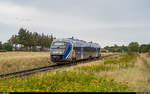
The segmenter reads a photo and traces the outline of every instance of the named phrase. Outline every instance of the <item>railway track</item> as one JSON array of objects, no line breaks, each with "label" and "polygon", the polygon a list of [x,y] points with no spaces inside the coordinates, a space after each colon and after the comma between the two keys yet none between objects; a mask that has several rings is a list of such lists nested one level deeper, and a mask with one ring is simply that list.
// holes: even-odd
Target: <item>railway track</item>
[{"label": "railway track", "polygon": [[59,65],[54,65],[48,66],[37,68],[26,70],[21,71],[17,72],[14,72],[6,74],[2,74],[1,73],[0,78],[8,78],[17,77],[21,77],[36,73],[41,72],[43,72],[47,70],[51,70],[60,68],[64,67],[68,67],[79,64],[84,63],[86,63],[94,61],[99,60],[112,56],[116,55],[118,54],[114,54],[112,55],[102,56],[99,58],[92,59],[88,60],[84,60],[72,63],[63,64]]}]

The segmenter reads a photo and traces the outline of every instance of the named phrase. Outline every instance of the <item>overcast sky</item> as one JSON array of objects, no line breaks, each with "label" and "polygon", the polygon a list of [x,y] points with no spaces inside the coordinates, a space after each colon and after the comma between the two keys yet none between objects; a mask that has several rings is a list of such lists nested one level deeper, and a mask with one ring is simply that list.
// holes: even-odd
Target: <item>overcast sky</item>
[{"label": "overcast sky", "polygon": [[0,41],[6,42],[13,34],[17,34],[18,30],[22,27],[27,28],[29,31],[34,32],[49,34],[53,34],[57,38],[67,38],[73,36],[76,38],[81,39],[87,41],[91,41],[99,43],[103,47],[107,45],[112,45],[116,44],[121,45],[128,45],[132,41],[136,41],[142,44],[146,43],[150,43],[150,0],[0,0]]}]

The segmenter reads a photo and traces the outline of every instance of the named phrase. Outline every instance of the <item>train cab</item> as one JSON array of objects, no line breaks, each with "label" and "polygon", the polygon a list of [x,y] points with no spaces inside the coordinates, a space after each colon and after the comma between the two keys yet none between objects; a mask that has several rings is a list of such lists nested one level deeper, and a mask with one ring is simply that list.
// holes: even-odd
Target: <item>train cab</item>
[{"label": "train cab", "polygon": [[57,40],[59,41],[54,41],[51,46],[50,49],[50,57],[53,62],[59,62],[65,60],[70,52],[72,47],[71,43],[63,41]]}]

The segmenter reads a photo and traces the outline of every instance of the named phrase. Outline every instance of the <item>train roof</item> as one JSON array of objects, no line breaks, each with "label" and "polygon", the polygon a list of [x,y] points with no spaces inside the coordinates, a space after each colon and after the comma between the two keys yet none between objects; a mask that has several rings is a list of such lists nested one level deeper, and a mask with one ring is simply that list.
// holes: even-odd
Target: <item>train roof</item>
[{"label": "train roof", "polygon": [[69,38],[63,38],[59,39],[55,39],[54,42],[57,41],[61,41],[68,42],[72,43],[75,47],[90,47],[88,46],[96,48],[100,48],[100,45],[96,43],[88,42],[82,40]]}]

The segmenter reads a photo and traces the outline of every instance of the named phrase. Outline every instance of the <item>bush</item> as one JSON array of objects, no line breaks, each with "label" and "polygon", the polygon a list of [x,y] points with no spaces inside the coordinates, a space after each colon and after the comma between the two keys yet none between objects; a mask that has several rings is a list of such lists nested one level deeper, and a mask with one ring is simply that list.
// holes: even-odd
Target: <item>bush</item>
[{"label": "bush", "polygon": [[128,52],[126,53],[130,56],[134,56],[138,53],[136,52]]},{"label": "bush", "polygon": [[150,44],[144,44],[140,46],[140,53],[144,53],[149,52],[150,48]]},{"label": "bush", "polygon": [[136,42],[131,42],[128,46],[128,53],[129,55],[133,53],[139,52],[139,44]]},{"label": "bush", "polygon": [[134,53],[131,54],[133,55],[127,55],[122,58],[121,58],[118,60],[108,60],[104,61],[104,64],[120,64],[121,63],[122,64],[127,63],[134,59],[135,56],[136,58],[136,54]]},{"label": "bush", "polygon": [[3,46],[1,47],[7,51],[12,51],[12,45],[9,43],[5,43],[2,45]]},{"label": "bush", "polygon": [[2,49],[2,42],[0,40],[0,49]]},{"label": "bush", "polygon": [[7,52],[7,50],[5,49],[1,49],[0,52]]}]

